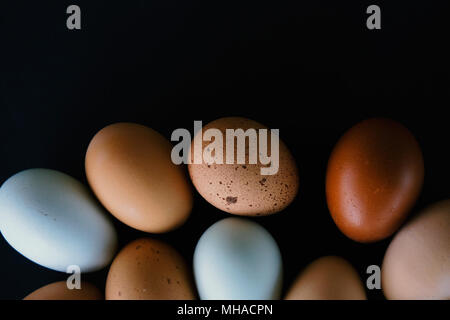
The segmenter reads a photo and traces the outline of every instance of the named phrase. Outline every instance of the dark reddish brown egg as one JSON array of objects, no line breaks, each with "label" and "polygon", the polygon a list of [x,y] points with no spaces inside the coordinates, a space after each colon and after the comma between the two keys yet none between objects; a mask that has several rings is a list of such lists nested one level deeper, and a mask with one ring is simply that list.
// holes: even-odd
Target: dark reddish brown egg
[{"label": "dark reddish brown egg", "polygon": [[424,175],[423,156],[419,145],[412,134],[402,125],[392,120],[379,118],[375,118],[358,123],[342,136],[333,150],[328,163],[326,178],[326,195],[328,207],[332,217],[339,229],[348,237],[358,242],[374,242],[385,238],[393,234],[402,224],[418,197],[423,183]]}]

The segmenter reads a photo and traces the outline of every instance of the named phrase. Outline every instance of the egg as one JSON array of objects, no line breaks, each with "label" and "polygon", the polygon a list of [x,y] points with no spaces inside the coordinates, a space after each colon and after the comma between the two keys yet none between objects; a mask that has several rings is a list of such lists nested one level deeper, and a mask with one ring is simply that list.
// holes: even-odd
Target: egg
[{"label": "egg", "polygon": [[[294,159],[284,143],[279,141],[278,156],[278,171],[274,174],[263,174],[261,169],[269,165],[263,165],[259,157],[252,165],[250,155],[251,151],[256,151],[257,147],[251,148],[247,138],[245,145],[245,163],[238,163],[238,140],[234,139],[234,154],[234,164],[227,164],[227,130],[241,129],[245,132],[249,129],[268,130],[264,125],[249,119],[238,117],[228,117],[215,120],[203,127],[202,133],[215,129],[221,131],[223,138],[221,163],[210,163],[204,159],[199,163],[191,163],[188,167],[190,176],[195,187],[205,200],[220,210],[233,214],[247,216],[268,215],[281,211],[291,203],[297,195],[299,183],[298,178],[298,170]],[[197,134],[192,141],[191,150],[195,161],[195,154],[196,140],[200,139],[200,152],[205,152],[211,142]],[[260,144],[264,141],[267,145],[267,150],[271,150],[272,135],[276,135],[269,130],[265,139],[261,135],[258,139]],[[261,149],[258,149],[259,154],[263,153]]]},{"label": "egg", "polygon": [[191,211],[193,203],[193,198],[187,175],[183,168],[174,164],[171,160],[172,144],[156,131],[141,125],[129,123],[117,123],[104,128],[96,134],[90,143],[86,155],[85,162],[86,174],[90,185],[96,195],[103,205],[118,219],[129,226],[142,231],[154,233],[163,233],[177,228],[186,221]]},{"label": "egg", "polygon": [[450,200],[444,200],[430,206],[414,216],[397,233],[387,249],[382,266],[382,286],[385,296],[389,299],[417,299],[450,300]]},{"label": "egg", "polygon": [[334,221],[340,230],[348,237],[359,242],[374,242],[388,237],[394,233],[402,224],[415,203],[420,193],[424,177],[424,164],[420,146],[411,133],[402,125],[392,120],[380,118],[374,118],[359,123],[353,127],[342,136],[334,148],[329,159],[326,176],[326,197],[329,210]]},{"label": "egg", "polygon": [[116,250],[117,238],[116,232],[108,216],[86,187],[74,178],[58,171],[46,169],[29,169],[16,174],[8,179],[0,188],[0,229],[3,236],[10,245],[25,257],[45,267],[66,273],[68,266],[77,265],[83,273],[98,270],[110,263]]},{"label": "egg", "polygon": [[314,261],[305,268],[296,279],[285,297],[286,300],[366,300],[366,293],[362,282],[357,272],[350,263],[341,257],[333,256],[325,256]]},{"label": "egg", "polygon": [[233,217],[224,219],[214,224],[204,232],[197,244],[194,254],[194,275],[199,295],[202,300],[266,300],[279,298],[282,282],[282,261],[279,249],[275,241],[268,231],[258,224],[246,219]]},{"label": "egg", "polygon": [[182,257],[177,251],[170,246],[158,240],[147,238],[142,238],[132,242],[123,248],[114,260],[110,268],[107,278],[105,296],[107,300],[188,300],[195,299],[195,291],[192,280],[192,276]]},{"label": "egg", "polygon": [[24,300],[102,300],[103,296],[99,289],[93,285],[87,282],[81,281],[81,289],[68,289],[66,281],[59,281],[44,286],[34,291],[25,297]]}]

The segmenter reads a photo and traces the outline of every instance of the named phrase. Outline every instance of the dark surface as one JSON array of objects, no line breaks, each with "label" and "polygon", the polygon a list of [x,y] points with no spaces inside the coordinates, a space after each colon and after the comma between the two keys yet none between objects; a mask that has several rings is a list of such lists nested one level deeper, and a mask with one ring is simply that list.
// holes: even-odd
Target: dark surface
[{"label": "dark surface", "polygon": [[[84,155],[90,140],[97,131],[108,124],[120,121],[133,121],[154,128],[169,138],[174,129],[183,127],[193,131],[193,120],[210,121],[219,117],[236,115],[248,117],[280,130],[281,137],[292,151],[300,170],[300,192],[294,203],[283,212],[272,216],[255,219],[267,228],[278,242],[284,259],[285,290],[306,264],[323,255],[333,254],[345,257],[358,269],[365,283],[367,265],[380,264],[390,239],[372,244],[358,244],[343,236],[331,220],[325,201],[325,169],[331,149],[341,134],[358,121],[373,116],[386,116],[400,121],[412,131],[422,146],[425,162],[425,185],[414,211],[432,202],[449,197],[450,191],[448,106],[450,95],[449,91],[448,6],[442,1],[377,1],[382,8],[382,31],[368,31],[365,26],[367,1],[311,1],[231,3],[215,1],[158,0],[117,2],[95,1],[75,2],[82,8],[82,31],[68,31],[65,24],[67,1],[18,3],[11,1],[0,3],[0,133],[1,149],[0,184],[12,175],[27,168],[42,167],[63,171],[85,182]],[[0,299],[18,299],[45,284],[67,278],[66,274],[50,271],[27,260],[0,239]],[[228,215],[212,207],[196,193],[194,210],[188,222],[178,230],[158,237],[173,245],[191,263],[195,244],[205,229],[219,219]],[[148,235],[131,229],[115,220],[122,246],[134,239]],[[83,277],[103,288],[107,269]],[[382,291],[368,291],[369,299],[383,299]]]}]

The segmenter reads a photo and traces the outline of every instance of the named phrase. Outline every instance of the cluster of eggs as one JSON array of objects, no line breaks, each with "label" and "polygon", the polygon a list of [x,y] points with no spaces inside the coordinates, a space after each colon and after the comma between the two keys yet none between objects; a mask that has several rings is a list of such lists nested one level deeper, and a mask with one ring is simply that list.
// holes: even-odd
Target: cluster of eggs
[{"label": "cluster of eggs", "polygon": [[[282,295],[283,266],[280,251],[275,240],[267,230],[252,220],[240,217],[228,217],[210,226],[199,239],[193,256],[193,273],[175,249],[161,241],[150,238],[137,239],[117,252],[117,233],[106,211],[128,226],[148,233],[164,233],[179,227],[188,219],[193,206],[192,184],[204,199],[222,211],[248,217],[273,214],[284,210],[296,197],[299,185],[299,173],[294,159],[284,142],[279,142],[279,170],[275,175],[261,176],[260,170],[263,164],[188,164],[188,176],[183,167],[171,161],[172,144],[154,130],[138,124],[120,123],[108,126],[97,133],[89,144],[85,160],[86,176],[95,198],[87,187],[64,173],[46,169],[29,169],[16,174],[7,180],[0,189],[0,231],[10,245],[27,258],[50,269],[65,272],[68,266],[77,265],[83,273],[98,270],[111,264],[106,282],[105,299],[193,299],[198,295],[202,299],[279,299]],[[379,241],[396,233],[386,252],[382,268],[382,285],[386,297],[392,299],[450,299],[450,200],[437,203],[417,215],[403,225],[421,190],[424,177],[424,167],[421,149],[412,134],[399,123],[386,119],[370,119],[357,124],[341,137],[330,156],[326,177],[326,198],[331,216],[339,229],[351,239],[364,243]],[[342,257],[327,256],[314,261],[303,270],[285,295],[285,299],[366,299],[364,286],[353,266]],[[63,281],[44,286],[29,295],[25,299],[100,299],[104,296],[93,285],[83,282],[81,290],[69,290]],[[214,128],[224,133],[226,129],[262,129],[263,125],[245,118],[221,118],[206,125],[203,129]]]}]

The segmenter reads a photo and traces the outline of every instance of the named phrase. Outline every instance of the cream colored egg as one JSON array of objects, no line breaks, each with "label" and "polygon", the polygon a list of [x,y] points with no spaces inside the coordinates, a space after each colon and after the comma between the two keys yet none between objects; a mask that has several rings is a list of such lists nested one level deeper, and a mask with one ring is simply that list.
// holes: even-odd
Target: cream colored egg
[{"label": "cream colored egg", "polygon": [[385,296],[389,299],[450,299],[450,199],[433,204],[415,216],[397,233],[387,249],[382,266],[382,285]]}]

